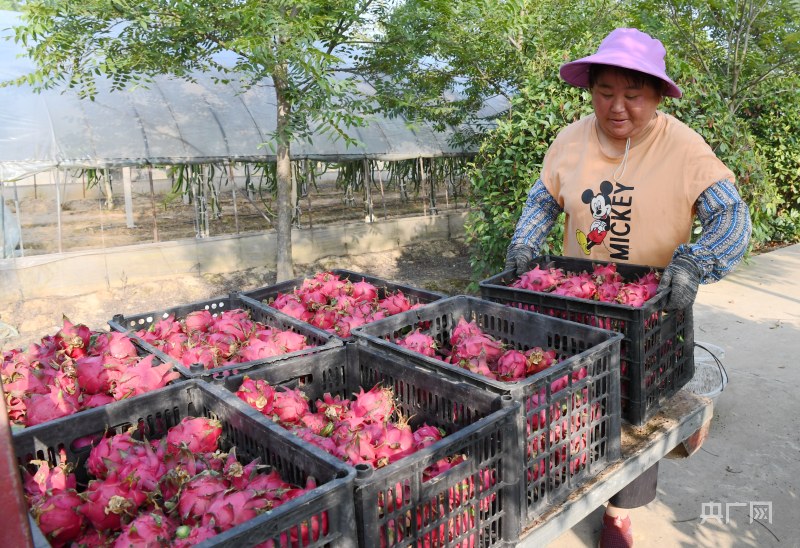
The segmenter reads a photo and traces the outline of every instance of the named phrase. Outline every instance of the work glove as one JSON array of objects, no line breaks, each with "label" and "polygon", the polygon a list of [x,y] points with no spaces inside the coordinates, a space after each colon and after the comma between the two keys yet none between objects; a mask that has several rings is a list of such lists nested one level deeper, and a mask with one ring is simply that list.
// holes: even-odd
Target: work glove
[{"label": "work glove", "polygon": [[508,247],[505,264],[505,270],[512,270],[515,276],[519,277],[524,273],[530,270],[530,266],[536,251],[531,247],[525,244],[518,243],[512,244]]},{"label": "work glove", "polygon": [[664,310],[671,311],[685,309],[691,307],[695,299],[702,276],[702,269],[692,260],[685,256],[676,256],[670,263],[663,272],[658,288],[659,292],[667,288],[672,289]]}]

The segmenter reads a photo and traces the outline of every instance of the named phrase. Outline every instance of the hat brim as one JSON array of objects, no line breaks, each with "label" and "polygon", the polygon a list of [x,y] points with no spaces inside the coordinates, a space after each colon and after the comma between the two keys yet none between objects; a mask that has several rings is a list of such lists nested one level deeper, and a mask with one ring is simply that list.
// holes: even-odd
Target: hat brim
[{"label": "hat brim", "polygon": [[621,56],[603,52],[586,57],[562,65],[559,70],[561,78],[566,82],[576,87],[589,88],[589,67],[594,64],[600,64],[614,66],[637,71],[659,78],[666,84],[664,95],[671,97],[678,98],[682,97],[682,92],[669,77],[656,67],[649,66],[640,60],[634,63],[629,56]]}]

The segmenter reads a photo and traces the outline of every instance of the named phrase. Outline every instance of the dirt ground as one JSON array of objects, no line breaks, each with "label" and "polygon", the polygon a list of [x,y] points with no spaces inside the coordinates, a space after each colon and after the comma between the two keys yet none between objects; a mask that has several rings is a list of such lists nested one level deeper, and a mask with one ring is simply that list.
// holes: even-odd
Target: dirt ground
[{"label": "dirt ground", "polygon": [[[0,297],[0,342],[3,350],[25,346],[57,331],[61,324],[62,316],[67,316],[72,322],[84,324],[94,329],[107,329],[107,323],[115,314],[132,315],[170,308],[228,294],[232,291],[247,291],[276,283],[275,272],[263,267],[223,275],[195,276],[153,281],[123,288],[57,298],[6,301]],[[346,269],[414,287],[437,291],[451,295],[468,293],[470,274],[469,256],[466,245],[460,240],[422,242],[396,251],[345,257],[327,257],[313,263],[295,265],[296,277],[306,277],[320,271],[337,268]]]}]

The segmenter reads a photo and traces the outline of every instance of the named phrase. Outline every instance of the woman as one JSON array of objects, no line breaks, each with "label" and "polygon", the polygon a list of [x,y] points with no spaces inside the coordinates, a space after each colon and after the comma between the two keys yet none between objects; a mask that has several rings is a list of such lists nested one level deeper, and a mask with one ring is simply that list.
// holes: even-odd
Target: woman
[{"label": "woman", "polygon": [[[700,135],[675,118],[657,109],[664,97],[681,98],[682,92],[666,74],[663,43],[636,29],[622,28],[614,30],[603,40],[595,54],[560,66],[560,75],[568,84],[590,89],[594,113],[562,129],[549,148],[538,180],[532,186],[507,252],[505,268],[519,275],[527,271],[560,212],[565,211],[564,255],[602,261],[625,262],[664,268],[659,288],[671,288],[666,310],[685,309],[693,304],[700,283],[715,282],[730,272],[746,253],[752,228],[748,210],[735,187],[733,173],[721,162]],[[610,500],[603,519],[600,547],[633,546],[629,510],[651,502],[656,495],[657,464]],[[703,232],[697,243],[689,243],[694,217],[699,218]]]}]

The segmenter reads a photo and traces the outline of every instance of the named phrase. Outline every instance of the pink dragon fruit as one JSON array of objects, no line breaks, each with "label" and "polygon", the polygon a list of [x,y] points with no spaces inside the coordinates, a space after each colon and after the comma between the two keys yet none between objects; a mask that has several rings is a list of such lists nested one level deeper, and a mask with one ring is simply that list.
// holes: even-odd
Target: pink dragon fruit
[{"label": "pink dragon fruit", "polygon": [[209,471],[204,471],[185,482],[180,490],[177,505],[178,514],[185,523],[192,524],[199,523],[201,517],[208,509],[212,501],[217,494],[227,491],[230,487],[229,481],[222,475]]},{"label": "pink dragon fruit", "polygon": [[493,339],[490,335],[483,333],[466,336],[462,336],[458,343],[453,345],[453,351],[451,356],[459,360],[469,360],[472,358],[483,358],[487,364],[495,364],[504,351],[502,342]]},{"label": "pink dragon fruit", "polygon": [[395,410],[394,397],[393,391],[389,388],[384,388],[379,384],[374,386],[370,391],[364,392],[363,387],[354,397],[350,410],[355,416],[363,418],[365,421],[372,422],[384,423],[390,419]]},{"label": "pink dragon fruit", "polygon": [[180,374],[172,370],[172,365],[168,363],[154,366],[155,356],[151,354],[144,357],[135,363],[130,365],[122,372],[114,376],[112,382],[112,395],[118,400],[142,394],[165,386],[173,380],[180,378]]},{"label": "pink dragon fruit", "polygon": [[77,379],[84,392],[90,394],[96,394],[109,392],[111,384],[111,367],[106,366],[106,360],[102,355],[96,356],[87,356],[76,360],[75,364]]},{"label": "pink dragon fruit", "polygon": [[628,283],[621,289],[616,299],[617,302],[621,304],[636,307],[642,307],[648,298],[648,290],[646,286],[636,283]]},{"label": "pink dragon fruit", "polygon": [[297,389],[286,389],[275,393],[275,400],[273,406],[273,415],[276,420],[283,424],[297,424],[303,416],[309,412],[309,407],[308,400],[301,390]]},{"label": "pink dragon fruit", "polygon": [[512,283],[511,286],[533,291],[548,292],[554,289],[561,281],[564,277],[563,271],[555,268],[543,269],[537,264],[533,269],[525,273]]},{"label": "pink dragon fruit", "polygon": [[329,393],[324,393],[322,400],[316,400],[315,405],[318,413],[322,413],[328,419],[336,421],[349,410],[351,404],[350,400],[337,396],[333,396]]},{"label": "pink dragon fruit", "polygon": [[211,453],[217,450],[219,437],[222,433],[222,425],[220,421],[203,417],[184,417],[180,423],[169,430],[166,437],[167,449],[168,454],[174,454],[181,450],[187,450],[193,453]]},{"label": "pink dragon fruit", "polygon": [[191,528],[183,524],[176,529],[175,537],[171,544],[171,548],[189,548],[213,537],[218,534],[215,528],[210,525],[201,525]]},{"label": "pink dragon fruit", "polygon": [[71,472],[72,466],[68,464],[60,464],[51,468],[48,462],[43,460],[31,460],[29,465],[37,467],[36,473],[32,474],[25,470],[23,474],[23,486],[26,497],[32,501],[40,500],[43,497],[50,496],[64,491],[76,489],[77,482],[75,474]]},{"label": "pink dragon fruit", "polygon": [[588,273],[584,272],[579,274],[573,274],[561,283],[552,292],[553,294],[574,297],[584,299],[593,299],[596,292],[596,284]]},{"label": "pink dragon fruit", "polygon": [[504,352],[502,356],[498,359],[496,371],[498,379],[506,381],[514,381],[522,379],[526,377],[528,365],[528,357],[521,351],[514,349],[509,349]]},{"label": "pink dragon fruit", "polygon": [[76,510],[83,502],[74,489],[68,489],[41,498],[32,505],[31,512],[43,534],[56,546],[63,546],[76,539],[81,535],[84,525],[84,519]]},{"label": "pink dragon fruit", "polygon": [[91,480],[86,489],[80,496],[86,501],[77,506],[79,512],[85,516],[93,527],[101,530],[110,529],[116,530],[121,528],[123,520],[136,515],[139,507],[143,505],[148,498],[144,492],[132,488],[127,481]]},{"label": "pink dragon fruit", "polygon": [[191,311],[184,319],[183,323],[185,327],[185,332],[190,335],[198,332],[203,333],[207,332],[213,321],[213,316],[209,310]]},{"label": "pink dragon fruit", "polygon": [[525,352],[528,358],[528,366],[527,375],[530,376],[543,371],[553,365],[556,361],[557,356],[555,350],[549,350],[545,351],[542,347],[534,347]]},{"label": "pink dragon fruit", "polygon": [[362,277],[362,281],[358,282],[353,282],[351,285],[350,294],[356,299],[360,301],[376,301],[378,297],[378,289],[372,284],[366,281]]},{"label": "pink dragon fruit", "polygon": [[607,281],[597,285],[596,298],[602,302],[616,302],[617,296],[623,285],[623,282],[611,282]]},{"label": "pink dragon fruit", "polygon": [[167,546],[171,543],[177,524],[174,520],[168,517],[161,510],[154,510],[147,513],[140,514],[129,523],[123,527],[122,532],[115,541],[114,546],[119,547],[144,546],[148,547]]},{"label": "pink dragon fruit", "polygon": [[645,300],[648,300],[654,297],[657,293],[658,288],[660,281],[660,276],[656,272],[651,270],[646,274],[642,276],[638,279],[638,283],[646,288],[647,292],[646,293],[647,296]]},{"label": "pink dragon fruit", "polygon": [[56,385],[52,385],[48,394],[33,394],[26,404],[26,425],[31,426],[46,422],[75,413],[79,410],[80,404],[76,395],[69,394]]},{"label": "pink dragon fruit", "polygon": [[248,489],[241,491],[226,491],[218,493],[211,501],[201,519],[201,525],[212,525],[221,531],[225,531],[237,525],[254,518],[261,513],[270,510],[273,505],[269,500],[259,496],[257,492]]},{"label": "pink dragon fruit", "polygon": [[614,263],[608,263],[606,264],[596,264],[593,268],[592,276],[597,284],[610,283],[623,283],[623,278],[617,271],[617,265]]},{"label": "pink dragon fruit", "polygon": [[235,395],[266,416],[272,416],[276,391],[270,384],[263,380],[255,380],[246,375]]},{"label": "pink dragon fruit", "polygon": [[387,315],[394,315],[410,310],[411,304],[402,291],[396,291],[396,292],[378,301],[378,306],[385,311]]},{"label": "pink dragon fruit", "polygon": [[282,351],[282,353],[289,353],[305,349],[309,347],[306,336],[290,330],[274,331],[273,338],[274,341]]},{"label": "pink dragon fruit", "polygon": [[65,316],[63,316],[63,326],[55,336],[59,350],[63,350],[66,355],[75,359],[82,357],[86,355],[90,344],[91,334],[91,329],[82,324],[74,324]]},{"label": "pink dragon fruit", "polygon": [[437,346],[434,338],[427,334],[422,333],[420,329],[418,328],[402,338],[397,340],[397,344],[408,349],[426,356],[432,357],[436,357],[436,350]]},{"label": "pink dragon fruit", "polygon": [[129,454],[133,452],[134,447],[143,443],[133,437],[133,431],[130,430],[123,433],[117,434],[112,436],[104,437],[92,448],[86,461],[86,467],[89,473],[97,478],[102,479],[106,478],[110,472],[114,471],[121,466]]}]

